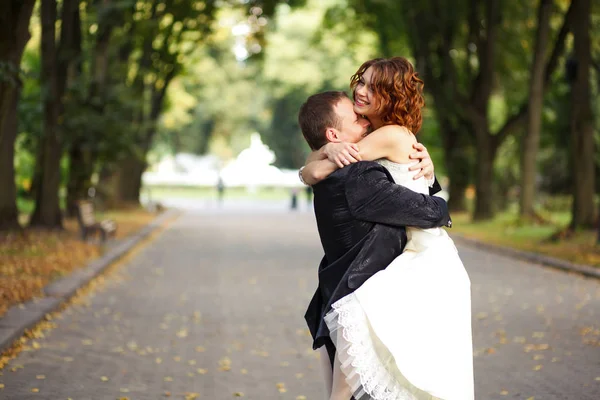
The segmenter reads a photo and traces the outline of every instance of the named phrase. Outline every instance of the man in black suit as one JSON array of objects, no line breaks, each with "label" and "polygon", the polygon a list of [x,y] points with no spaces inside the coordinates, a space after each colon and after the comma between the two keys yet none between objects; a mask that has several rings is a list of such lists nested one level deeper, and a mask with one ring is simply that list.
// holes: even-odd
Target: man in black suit
[{"label": "man in black suit", "polygon": [[[361,161],[339,169],[314,186],[314,206],[320,238],[325,253],[318,270],[319,284],[306,313],[305,318],[313,338],[313,350],[325,346],[329,361],[327,375],[334,364],[335,352],[324,317],[331,309],[333,303],[351,293],[377,272],[387,267],[403,250],[407,240],[405,226],[424,228],[451,226],[446,202],[442,198],[423,195],[396,184],[388,171],[376,162]],[[352,102],[344,92],[325,92],[310,96],[300,109],[298,120],[304,136],[312,150],[316,150],[328,142],[344,142],[357,143],[367,132],[369,122],[354,113]],[[425,175],[433,175],[433,169],[428,154],[425,149],[420,155],[429,161]],[[442,189],[436,180],[430,190],[431,196]],[[303,181],[301,168],[300,177]]]}]

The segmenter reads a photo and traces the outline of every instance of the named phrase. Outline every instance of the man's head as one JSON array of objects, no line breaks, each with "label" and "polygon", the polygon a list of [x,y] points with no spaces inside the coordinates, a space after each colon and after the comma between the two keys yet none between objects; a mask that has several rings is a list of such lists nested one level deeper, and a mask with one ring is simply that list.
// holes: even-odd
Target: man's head
[{"label": "man's head", "polygon": [[353,103],[344,92],[336,91],[329,91],[310,96],[305,103],[301,106],[298,119],[302,132],[311,149],[315,150],[330,142],[346,142],[357,143],[367,132],[369,122],[355,113],[353,109]]}]

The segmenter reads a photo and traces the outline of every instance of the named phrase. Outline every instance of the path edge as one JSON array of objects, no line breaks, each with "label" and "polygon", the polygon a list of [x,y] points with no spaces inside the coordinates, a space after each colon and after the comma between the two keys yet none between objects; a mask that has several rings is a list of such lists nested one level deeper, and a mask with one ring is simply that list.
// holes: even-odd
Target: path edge
[{"label": "path edge", "polygon": [[56,310],[73,296],[77,290],[86,285],[111,265],[125,256],[137,245],[158,229],[166,221],[181,215],[177,209],[168,209],[146,225],[131,235],[124,238],[108,249],[102,256],[87,263],[85,267],[76,270],[67,276],[53,281],[43,288],[44,297],[33,299],[24,303],[12,305],[0,319],[0,354],[10,348],[16,340],[23,336],[26,330],[32,328],[44,319],[47,314]]},{"label": "path edge", "polygon": [[488,243],[475,239],[469,238],[457,233],[452,233],[451,236],[457,244],[462,244],[502,255],[530,262],[544,266],[565,271],[580,274],[592,278],[600,279],[600,268],[593,267],[588,265],[574,263],[553,257],[537,253],[525,251],[503,246]]}]

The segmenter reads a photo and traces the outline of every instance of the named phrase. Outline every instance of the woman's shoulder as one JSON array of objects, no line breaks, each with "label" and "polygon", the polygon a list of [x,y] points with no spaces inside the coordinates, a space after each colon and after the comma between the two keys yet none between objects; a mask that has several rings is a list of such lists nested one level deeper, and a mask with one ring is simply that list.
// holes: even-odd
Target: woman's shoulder
[{"label": "woman's shoulder", "polygon": [[400,140],[404,141],[408,141],[412,144],[417,142],[415,135],[406,127],[401,125],[386,125],[373,132],[379,132],[383,134],[392,134],[397,136]]},{"label": "woman's shoulder", "polygon": [[413,146],[417,141],[416,137],[410,130],[403,126],[399,125],[388,125],[377,129],[382,131],[381,135],[385,135],[388,137],[388,141],[394,150],[387,157],[391,162],[401,163],[411,162],[409,155],[414,152]]}]

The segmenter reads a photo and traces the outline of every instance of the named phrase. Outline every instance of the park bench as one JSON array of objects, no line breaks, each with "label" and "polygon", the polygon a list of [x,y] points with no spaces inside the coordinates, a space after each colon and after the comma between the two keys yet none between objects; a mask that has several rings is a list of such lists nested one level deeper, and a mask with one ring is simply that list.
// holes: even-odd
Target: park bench
[{"label": "park bench", "polygon": [[87,240],[89,236],[100,232],[101,241],[103,242],[110,236],[116,234],[116,223],[112,220],[104,220],[100,222],[97,222],[95,216],[95,211],[93,203],[89,201],[81,201],[77,203],[77,216],[82,237],[83,240]]}]

